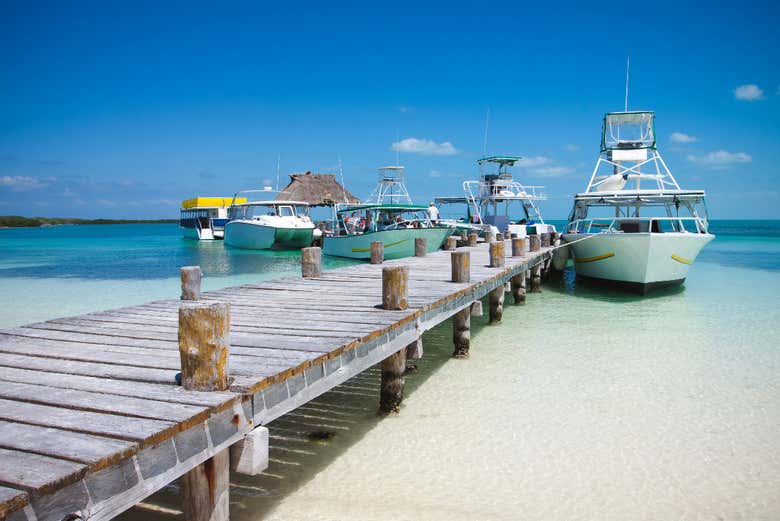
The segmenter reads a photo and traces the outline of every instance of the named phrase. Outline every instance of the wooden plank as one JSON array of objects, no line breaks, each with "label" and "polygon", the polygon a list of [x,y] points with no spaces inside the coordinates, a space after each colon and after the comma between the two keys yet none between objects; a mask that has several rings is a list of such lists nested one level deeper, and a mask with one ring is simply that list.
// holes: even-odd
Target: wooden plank
[{"label": "wooden plank", "polygon": [[86,471],[87,467],[81,464],[40,455],[4,449],[0,449],[0,485],[19,489],[29,492],[44,493],[64,486],[81,478]]},{"label": "wooden plank", "polygon": [[58,373],[54,373],[0,366],[0,381],[27,383],[33,382],[37,384],[59,389],[72,389],[144,398],[183,404],[207,406],[216,409],[221,409],[228,403],[238,399],[233,393],[225,392],[202,393],[186,390],[174,384],[151,384],[142,382]]},{"label": "wooden plank", "polygon": [[209,416],[211,409],[206,407],[173,403],[140,398],[105,394],[80,390],[62,389],[54,389],[45,386],[15,382],[4,382],[0,387],[0,398],[85,411],[102,412],[119,415],[153,419],[190,424],[203,421]]},{"label": "wooden plank", "polygon": [[10,512],[24,508],[29,503],[29,497],[26,492],[8,487],[0,486],[0,519],[4,519]]},{"label": "wooden plank", "polygon": [[131,442],[33,425],[0,421],[0,448],[38,454],[85,464],[92,470],[96,470],[112,464],[135,453],[138,445]]},{"label": "wooden plank", "polygon": [[8,400],[0,399],[0,419],[12,422],[17,422],[104,436],[131,441],[146,443],[151,443],[165,439],[169,437],[178,430],[177,424],[172,422],[75,410]]}]

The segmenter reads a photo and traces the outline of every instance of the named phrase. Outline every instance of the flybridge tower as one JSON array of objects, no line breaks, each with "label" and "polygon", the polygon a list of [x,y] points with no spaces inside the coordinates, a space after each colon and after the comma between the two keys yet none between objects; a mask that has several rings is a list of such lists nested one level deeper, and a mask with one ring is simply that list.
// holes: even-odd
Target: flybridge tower
[{"label": "flybridge tower", "polygon": [[377,204],[412,204],[412,200],[406,187],[405,178],[405,167],[401,166],[386,166],[378,169],[378,185],[369,197],[369,200],[374,199]]}]

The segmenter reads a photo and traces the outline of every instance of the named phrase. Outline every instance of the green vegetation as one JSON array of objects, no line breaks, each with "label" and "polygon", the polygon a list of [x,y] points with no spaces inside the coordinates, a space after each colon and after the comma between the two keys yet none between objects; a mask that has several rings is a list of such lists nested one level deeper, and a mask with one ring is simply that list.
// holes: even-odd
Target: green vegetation
[{"label": "green vegetation", "polygon": [[0,216],[0,228],[5,227],[33,227],[70,224],[146,224],[169,223],[177,223],[178,219],[139,220],[111,219],[90,219],[33,217],[31,218],[19,216]]}]

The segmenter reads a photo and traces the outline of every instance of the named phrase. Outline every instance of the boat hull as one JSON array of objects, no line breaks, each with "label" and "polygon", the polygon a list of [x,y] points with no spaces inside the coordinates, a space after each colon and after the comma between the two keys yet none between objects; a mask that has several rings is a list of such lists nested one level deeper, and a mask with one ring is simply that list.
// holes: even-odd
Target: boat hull
[{"label": "boat hull", "polygon": [[290,228],[274,227],[252,222],[236,220],[226,224],[224,230],[224,241],[226,245],[243,249],[294,249],[310,246],[313,240],[313,228]]},{"label": "boat hull", "polygon": [[578,276],[612,282],[619,286],[636,290],[643,294],[655,288],[681,284],[685,279],[689,270],[702,248],[715,237],[710,234],[678,233],[600,233],[598,234],[564,234],[563,239],[567,243],[572,255],[576,272]]},{"label": "boat hull", "polygon": [[447,237],[454,232],[454,228],[419,228],[413,229],[387,230],[356,235],[333,237],[324,237],[323,242],[323,253],[327,255],[357,259],[370,259],[371,255],[370,246],[373,241],[380,241],[384,243],[384,258],[388,260],[414,256],[415,238],[425,238],[427,243],[427,252],[431,253],[440,249]]}]

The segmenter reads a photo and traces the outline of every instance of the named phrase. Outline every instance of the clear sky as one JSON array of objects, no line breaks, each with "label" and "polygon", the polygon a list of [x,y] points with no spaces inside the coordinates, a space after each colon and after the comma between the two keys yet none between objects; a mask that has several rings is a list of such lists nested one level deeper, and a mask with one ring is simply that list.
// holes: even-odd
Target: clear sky
[{"label": "clear sky", "polygon": [[780,218],[780,199],[776,166],[780,149],[780,12],[779,2],[687,3],[622,2],[569,4],[565,2],[433,4],[395,2],[382,8],[371,2],[338,5],[328,2],[223,3],[199,6],[188,2],[0,2],[0,214],[133,218],[177,218],[180,200],[197,195],[230,195],[237,190],[273,184],[280,155],[283,185],[288,172],[337,172],[340,158],[347,187],[361,198],[372,192],[377,167],[395,162],[394,142],[408,171],[410,190],[418,203],[439,195],[460,195],[462,181],[476,174],[475,160],[482,154],[486,111],[490,110],[487,153],[524,155],[529,160],[515,172],[527,184],[544,184],[550,199],[541,207],[546,218],[566,218],[572,194],[583,189],[598,153],[602,113],[622,109],[626,55],[631,55],[630,109],[655,109],[659,148],[682,187],[707,189],[711,218]]}]

